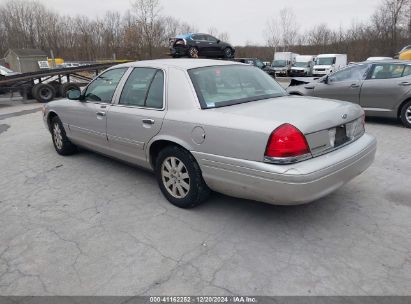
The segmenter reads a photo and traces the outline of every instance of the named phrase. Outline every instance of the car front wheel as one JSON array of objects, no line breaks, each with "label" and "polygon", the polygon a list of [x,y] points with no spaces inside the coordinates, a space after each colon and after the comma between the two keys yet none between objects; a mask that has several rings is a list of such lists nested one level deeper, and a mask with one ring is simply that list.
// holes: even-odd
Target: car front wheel
[{"label": "car front wheel", "polygon": [[73,144],[71,142],[66,135],[64,128],[60,119],[57,116],[52,119],[51,124],[51,130],[53,142],[56,152],[61,155],[69,155],[74,154],[77,150],[76,146]]},{"label": "car front wheel", "polygon": [[174,146],[169,146],[160,152],[156,161],[156,176],[160,189],[169,202],[178,207],[183,208],[191,208],[196,206],[203,202],[209,197],[210,191],[205,182],[202,176],[201,169],[192,155],[187,151],[181,148]]},{"label": "car front wheel", "polygon": [[404,126],[408,128],[411,128],[411,101],[409,101],[401,108],[400,118]]}]

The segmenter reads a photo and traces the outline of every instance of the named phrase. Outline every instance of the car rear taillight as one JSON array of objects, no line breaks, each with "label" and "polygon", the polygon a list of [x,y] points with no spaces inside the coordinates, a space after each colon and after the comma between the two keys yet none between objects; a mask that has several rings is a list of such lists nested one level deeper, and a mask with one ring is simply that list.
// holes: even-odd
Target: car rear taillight
[{"label": "car rear taillight", "polygon": [[275,163],[279,163],[283,164],[296,162],[304,159],[311,158],[310,150],[306,139],[302,132],[294,126],[290,124],[283,124],[275,130],[272,133],[268,141],[265,153],[265,157],[266,161]]},{"label": "car rear taillight", "polygon": [[177,40],[175,43],[175,45],[186,45],[186,41],[183,39],[179,39],[181,40]]}]

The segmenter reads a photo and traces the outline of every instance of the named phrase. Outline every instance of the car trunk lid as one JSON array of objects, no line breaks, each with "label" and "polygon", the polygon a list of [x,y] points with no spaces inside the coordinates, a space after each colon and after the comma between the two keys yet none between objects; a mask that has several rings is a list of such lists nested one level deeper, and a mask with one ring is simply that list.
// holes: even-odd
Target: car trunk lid
[{"label": "car trunk lid", "polygon": [[313,156],[320,155],[352,142],[364,133],[363,122],[363,111],[360,106],[350,103],[342,101],[323,99],[312,97],[286,96],[281,97],[214,109],[215,111],[227,114],[234,119],[243,119],[245,124],[256,124],[267,133],[267,137],[279,126],[286,123],[291,124],[296,127],[304,134],[306,138]]}]

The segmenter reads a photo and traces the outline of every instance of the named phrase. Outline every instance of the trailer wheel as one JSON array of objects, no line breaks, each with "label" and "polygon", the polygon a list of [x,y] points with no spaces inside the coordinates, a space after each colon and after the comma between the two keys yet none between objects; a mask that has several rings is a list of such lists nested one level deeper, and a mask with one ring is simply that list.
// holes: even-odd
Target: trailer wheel
[{"label": "trailer wheel", "polygon": [[19,93],[22,97],[28,99],[26,100],[34,99],[34,97],[32,93],[32,87],[30,86],[26,86],[24,87],[20,87],[18,91],[19,91]]},{"label": "trailer wheel", "polygon": [[60,91],[61,97],[66,98],[67,96],[68,91],[73,90],[79,90],[80,92],[80,88],[77,84],[73,83],[65,83],[60,86]]},{"label": "trailer wheel", "polygon": [[39,83],[34,86],[32,90],[32,93],[34,97],[38,102],[45,103],[52,101],[55,97],[56,93],[54,87],[48,84],[43,83]]},{"label": "trailer wheel", "polygon": [[61,95],[61,91],[60,87],[61,89],[61,84],[57,81],[53,81],[48,83],[50,85],[54,88],[55,93],[55,97],[60,97]]}]

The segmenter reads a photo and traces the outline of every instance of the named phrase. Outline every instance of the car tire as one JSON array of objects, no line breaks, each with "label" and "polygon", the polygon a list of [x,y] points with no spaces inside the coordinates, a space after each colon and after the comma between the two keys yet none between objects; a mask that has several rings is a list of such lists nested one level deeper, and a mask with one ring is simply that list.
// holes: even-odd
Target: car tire
[{"label": "car tire", "polygon": [[401,109],[400,118],[404,126],[408,128],[411,128],[411,101],[408,101],[403,105]]},{"label": "car tire", "polygon": [[53,144],[57,153],[64,156],[70,155],[74,154],[77,150],[77,147],[72,143],[71,142],[66,135],[63,125],[60,119],[56,116],[51,120],[51,122],[50,129],[52,137]]},{"label": "car tire", "polygon": [[195,207],[207,200],[211,192],[203,179],[201,170],[198,164],[192,155],[187,151],[176,146],[168,146],[160,152],[156,160],[156,166],[155,170],[157,181],[162,192],[169,202],[177,207],[186,209]]},{"label": "car tire", "polygon": [[56,93],[54,87],[48,84],[43,83],[39,83],[34,86],[32,90],[32,94],[35,99],[39,102],[42,103],[46,103],[52,101],[55,97]]},{"label": "car tire", "polygon": [[199,52],[197,48],[195,47],[190,47],[188,51],[188,56],[191,58],[198,58],[199,56]]},{"label": "car tire", "polygon": [[77,84],[73,83],[65,83],[61,85],[60,89],[60,93],[61,97],[66,98],[67,96],[68,91],[73,90],[79,90],[80,92],[80,88]]},{"label": "car tire", "polygon": [[224,54],[224,58],[229,59],[233,58],[234,56],[233,50],[229,47],[225,48],[223,52]]}]

